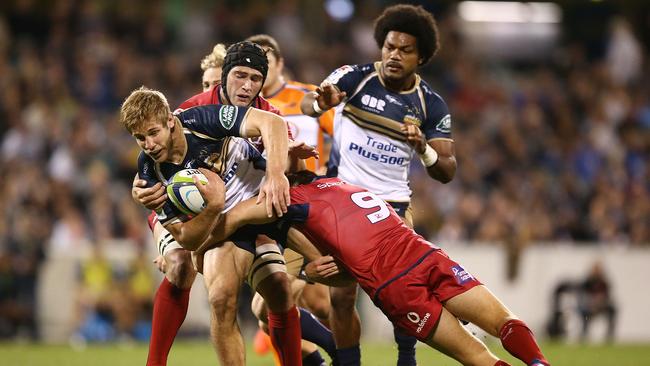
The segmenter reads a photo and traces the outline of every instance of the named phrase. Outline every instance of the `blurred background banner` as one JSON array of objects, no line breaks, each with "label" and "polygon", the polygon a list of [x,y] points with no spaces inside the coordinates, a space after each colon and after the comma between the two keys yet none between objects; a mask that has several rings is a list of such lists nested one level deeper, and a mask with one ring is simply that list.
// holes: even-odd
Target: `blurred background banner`
[{"label": "blurred background banner", "polygon": [[[431,63],[418,71],[449,104],[458,163],[457,177],[445,186],[428,178],[419,162],[412,164],[411,177],[417,231],[442,247],[479,277],[539,334],[558,338],[650,342],[650,295],[644,282],[650,270],[650,1],[541,2],[417,1],[437,17],[442,47]],[[117,121],[121,101],[141,84],[164,92],[173,108],[201,90],[200,60],[219,42],[230,44],[257,33],[268,33],[279,41],[291,79],[318,84],[336,67],[380,59],[371,22],[392,1],[310,0],[254,1],[179,1],[8,0],[0,3],[0,233],[0,338],[54,342],[148,339],[152,295],[161,278],[151,262],[156,253],[146,221],[146,212],[131,199],[130,186],[136,171],[137,146]],[[182,335],[207,335],[209,312],[203,286],[195,286]],[[366,301],[361,303],[365,338],[391,339],[389,323]],[[244,328],[254,327],[248,308],[241,309]]]}]

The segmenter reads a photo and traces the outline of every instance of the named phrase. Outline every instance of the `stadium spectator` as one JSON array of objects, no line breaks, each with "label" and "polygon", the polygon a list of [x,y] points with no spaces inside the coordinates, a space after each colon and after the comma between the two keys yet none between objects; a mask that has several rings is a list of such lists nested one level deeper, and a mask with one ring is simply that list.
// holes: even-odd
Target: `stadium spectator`
[{"label": "stadium spectator", "polygon": [[588,337],[590,322],[597,316],[602,315],[606,317],[607,321],[607,330],[606,337],[608,341],[612,341],[615,333],[617,310],[612,298],[609,282],[606,277],[602,262],[595,262],[592,266],[586,278],[578,286],[578,304],[582,322],[581,335],[581,339],[584,340]]}]

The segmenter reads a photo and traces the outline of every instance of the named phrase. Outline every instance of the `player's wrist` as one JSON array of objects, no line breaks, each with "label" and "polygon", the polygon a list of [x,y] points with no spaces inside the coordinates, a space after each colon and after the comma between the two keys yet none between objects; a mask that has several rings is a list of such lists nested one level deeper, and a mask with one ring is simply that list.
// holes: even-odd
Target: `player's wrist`
[{"label": "player's wrist", "polygon": [[320,106],[318,102],[318,99],[314,99],[314,101],[312,105],[312,107],[315,113],[319,114],[317,115],[322,115],[325,111]]},{"label": "player's wrist", "polygon": [[426,147],[423,153],[419,154],[421,160],[424,166],[428,168],[431,167],[437,163],[439,157],[438,154],[435,149],[433,149],[430,145],[426,144]]}]

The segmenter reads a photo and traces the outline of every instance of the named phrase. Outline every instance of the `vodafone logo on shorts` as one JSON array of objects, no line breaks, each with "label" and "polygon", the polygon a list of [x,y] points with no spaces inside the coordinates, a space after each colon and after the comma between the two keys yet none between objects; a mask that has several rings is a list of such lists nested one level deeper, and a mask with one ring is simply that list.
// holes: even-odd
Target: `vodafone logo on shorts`
[{"label": "vodafone logo on shorts", "polygon": [[414,323],[418,323],[420,320],[420,318],[418,314],[414,312],[409,312],[407,315],[408,320]]},{"label": "vodafone logo on shorts", "polygon": [[420,333],[428,321],[431,315],[431,314],[427,312],[421,319],[417,313],[413,312],[410,312],[406,314],[409,321],[418,325],[418,326],[415,332]]}]

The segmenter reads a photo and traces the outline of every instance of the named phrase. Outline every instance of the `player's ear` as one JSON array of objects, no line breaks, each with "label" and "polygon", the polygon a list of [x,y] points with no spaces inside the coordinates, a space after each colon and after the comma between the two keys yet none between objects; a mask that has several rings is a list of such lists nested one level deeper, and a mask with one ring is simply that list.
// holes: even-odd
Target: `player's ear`
[{"label": "player's ear", "polygon": [[168,114],[168,118],[166,122],[168,128],[171,129],[175,126],[174,117],[171,112]]}]

